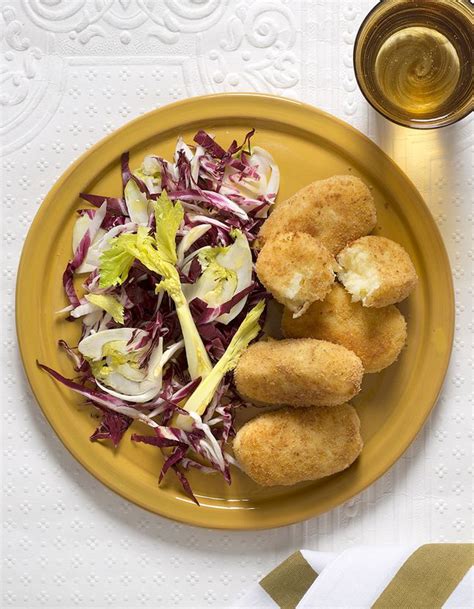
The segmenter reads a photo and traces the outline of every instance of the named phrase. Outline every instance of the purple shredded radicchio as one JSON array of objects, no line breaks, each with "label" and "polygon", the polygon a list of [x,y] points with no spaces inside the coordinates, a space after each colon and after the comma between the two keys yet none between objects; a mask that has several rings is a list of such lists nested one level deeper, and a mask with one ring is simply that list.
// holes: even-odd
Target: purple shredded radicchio
[{"label": "purple shredded radicchio", "polygon": [[79,243],[74,254],[73,259],[69,261],[63,275],[63,286],[70,303],[74,307],[79,306],[80,301],[75,290],[73,278],[74,278],[74,273],[80,266],[86,258],[89,248],[102,224],[106,213],[106,206],[103,204],[97,211]]},{"label": "purple shredded radicchio", "polygon": [[121,440],[133,421],[131,417],[103,409],[103,413],[101,421],[94,433],[90,437],[90,441],[107,440],[111,440],[115,448],[116,446],[117,448]]},{"label": "purple shredded radicchio", "polygon": [[150,193],[147,186],[142,180],[132,173],[129,167],[129,154],[130,153],[126,152],[121,155],[122,186],[125,193],[125,188],[130,179],[134,181],[141,192],[150,197]]},{"label": "purple shredded radicchio", "polygon": [[126,207],[124,198],[111,197],[91,194],[83,193],[79,193],[80,198],[95,206],[95,207],[99,207],[105,202],[107,206],[107,212],[111,214],[119,215],[128,216],[128,213]]},{"label": "purple shredded radicchio", "polygon": [[201,325],[210,323],[216,321],[218,317],[227,313],[245,297],[255,289],[255,284],[251,284],[251,285],[243,289],[237,293],[228,301],[217,307],[207,307],[207,304],[203,300],[195,299],[199,303],[201,310],[198,317],[195,320],[197,325]]},{"label": "purple shredded radicchio", "polygon": [[[164,190],[172,201],[180,201],[184,211],[184,219],[177,233],[177,246],[194,227],[211,225],[185,250],[186,266],[177,268],[182,284],[195,284],[204,272],[196,252],[205,247],[228,247],[236,239],[232,230],[237,229],[247,238],[251,248],[275,198],[278,187],[278,172],[272,181],[268,181],[269,156],[253,156],[251,142],[255,132],[252,128],[240,144],[234,139],[226,149],[204,130],[197,131],[192,144],[185,145],[179,139],[172,163],[161,156],[150,156],[139,173],[131,169],[129,152],[121,155],[121,196],[80,193],[79,197],[93,207],[78,209],[78,216],[88,216],[90,222],[63,274],[63,287],[70,305],[63,311],[83,312],[81,339],[95,332],[125,327],[145,331],[142,340],[135,346],[135,332],[130,341],[139,354],[135,364],[138,370],[146,370],[159,345],[167,359],[162,370],[161,389],[157,396],[142,404],[116,398],[98,385],[89,362],[79,351],[62,340],[58,343],[71,360],[77,378],[70,379],[42,364],[37,364],[56,380],[82,396],[97,409],[101,421],[90,439],[111,442],[116,448],[135,419],[149,426],[149,435],[132,433],[132,441],[155,446],[162,451],[164,460],[159,477],[159,483],[172,469],[186,494],[198,504],[185,473],[192,468],[207,474],[218,472],[230,483],[229,465],[233,460],[225,453],[225,445],[234,434],[235,411],[246,405],[236,392],[231,373],[222,380],[203,416],[195,420],[187,432],[172,425],[177,415],[187,414],[182,406],[202,380],[190,378],[181,329],[173,299],[165,292],[156,292],[156,285],[162,278],[135,259],[123,284],[104,289],[100,285],[100,254],[112,238],[123,232],[134,233],[139,227],[131,221],[125,199],[125,186],[132,179],[147,200],[156,200]],[[253,267],[251,282],[218,307],[211,307],[203,300],[195,297],[189,304],[194,322],[213,365],[221,358],[246,314],[258,301],[270,297],[259,281]],[[123,306],[123,324],[84,297],[89,294],[111,296]],[[155,216],[150,205],[146,225],[151,235],[155,230]],[[74,280],[83,269],[86,274],[82,278],[83,297],[76,292]],[[228,322],[228,314],[239,303],[243,303],[243,310]],[[138,175],[146,179],[148,164],[154,171],[146,183]],[[104,237],[98,237],[99,228],[107,232]],[[218,319],[226,314],[226,324]],[[256,252],[253,248],[252,255],[255,263]]]}]

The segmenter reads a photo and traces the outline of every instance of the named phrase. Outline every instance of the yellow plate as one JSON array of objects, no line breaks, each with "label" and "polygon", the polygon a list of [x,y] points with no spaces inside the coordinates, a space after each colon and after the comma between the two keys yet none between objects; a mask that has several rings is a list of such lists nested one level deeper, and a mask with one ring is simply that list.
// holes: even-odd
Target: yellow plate
[{"label": "yellow plate", "polygon": [[[293,101],[265,95],[239,94],[195,98],[161,108],[131,122],[96,145],[71,166],[48,194],[29,231],[20,263],[17,287],[17,328],[22,359],[31,387],[50,424],[70,452],[98,479],[124,497],[153,512],[189,524],[215,528],[242,529],[268,528],[294,523],[319,514],[341,504],[371,484],[397,460],[421,428],[438,396],[449,360],[453,331],[453,290],[448,260],[439,232],[421,196],[400,169],[369,139],[343,122],[312,107]],[[127,149],[131,151],[131,167],[137,166],[145,155],[155,151],[170,159],[178,134],[188,141],[199,128],[208,129],[225,145],[252,127],[256,127],[255,142],[272,152],[281,170],[280,201],[313,180],[351,172],[372,187],[378,211],[377,232],[402,243],[412,257],[420,278],[419,286],[401,308],[408,320],[408,345],[397,363],[380,374],[366,376],[362,393],[354,402],[360,414],[365,447],[360,458],[349,470],[314,483],[268,489],[259,487],[233,468],[233,484],[229,487],[218,477],[193,472],[189,477],[202,506],[198,507],[182,494],[170,473],[160,488],[156,482],[161,463],[158,449],[129,441],[129,432],[116,452],[108,444],[92,443],[88,439],[97,424],[81,399],[36,367],[36,359],[68,376],[74,376],[69,360],[56,348],[59,337],[77,345],[80,324],[64,322],[55,312],[67,304],[62,288],[61,276],[71,253],[71,233],[80,191],[121,196],[120,154]]]}]

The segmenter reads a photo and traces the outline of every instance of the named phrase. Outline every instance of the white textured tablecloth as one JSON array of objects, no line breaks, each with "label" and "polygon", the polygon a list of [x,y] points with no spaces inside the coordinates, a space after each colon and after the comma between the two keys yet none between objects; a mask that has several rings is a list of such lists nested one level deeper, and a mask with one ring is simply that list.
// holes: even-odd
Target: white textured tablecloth
[{"label": "white textured tablecloth", "polygon": [[[416,132],[389,124],[370,109],[358,90],[352,67],[352,47],[357,28],[374,0],[8,0],[1,3],[1,54],[2,222],[1,233],[3,493],[3,607],[226,607],[256,580],[296,549],[340,550],[358,544],[420,543],[431,541],[469,541],[471,536],[472,444],[472,298],[473,118],[436,132]],[[342,118],[372,137],[406,172],[425,197],[445,238],[454,274],[457,304],[456,336],[451,364],[439,404],[412,447],[382,479],[354,500],[319,518],[275,531],[232,533],[195,529],[146,513],[105,488],[76,463],[52,432],[31,395],[21,368],[14,327],[14,291],[17,265],[22,244],[36,210],[58,176],[88,147],[136,115],[173,101],[205,93],[248,90],[280,94],[309,102]]]}]

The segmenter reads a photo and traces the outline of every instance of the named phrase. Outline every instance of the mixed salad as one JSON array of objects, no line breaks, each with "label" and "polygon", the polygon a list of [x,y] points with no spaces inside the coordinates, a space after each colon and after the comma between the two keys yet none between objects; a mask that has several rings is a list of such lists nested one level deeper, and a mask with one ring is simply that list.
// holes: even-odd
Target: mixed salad
[{"label": "mixed salad", "polygon": [[[82,336],[76,348],[62,340],[58,343],[72,359],[76,375],[73,381],[45,365],[38,364],[61,383],[85,397],[97,410],[102,419],[90,440],[110,440],[116,448],[134,419],[149,427],[149,434],[132,433],[131,440],[156,446],[165,454],[160,481],[168,470],[173,469],[187,494],[196,501],[185,473],[191,467],[207,473],[218,471],[230,483],[229,465],[235,461],[226,450],[227,440],[232,436],[235,410],[246,405],[236,392],[231,372],[248,344],[257,337],[268,296],[256,277],[254,244],[259,229],[278,193],[280,172],[269,152],[250,143],[255,130],[249,132],[240,146],[234,140],[226,150],[210,134],[200,130],[191,145],[178,138],[172,162],[158,156],[146,156],[140,168],[130,170],[128,152],[121,155],[123,197],[112,197],[81,193],[80,197],[94,207],[79,210],[72,237],[73,255],[63,274],[63,286],[70,304],[60,312],[82,322]],[[81,295],[76,288],[78,276],[82,278]]]}]

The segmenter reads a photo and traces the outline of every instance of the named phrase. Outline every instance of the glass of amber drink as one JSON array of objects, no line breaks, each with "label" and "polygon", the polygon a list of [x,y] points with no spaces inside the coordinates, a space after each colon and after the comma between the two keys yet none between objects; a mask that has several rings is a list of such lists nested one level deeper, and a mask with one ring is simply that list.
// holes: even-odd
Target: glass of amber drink
[{"label": "glass of amber drink", "polygon": [[354,45],[354,65],[358,83],[365,97],[374,108],[391,121],[405,126],[424,129],[445,126],[463,118],[473,110],[473,68],[474,6],[467,0],[383,0],[367,15],[360,28]]}]

